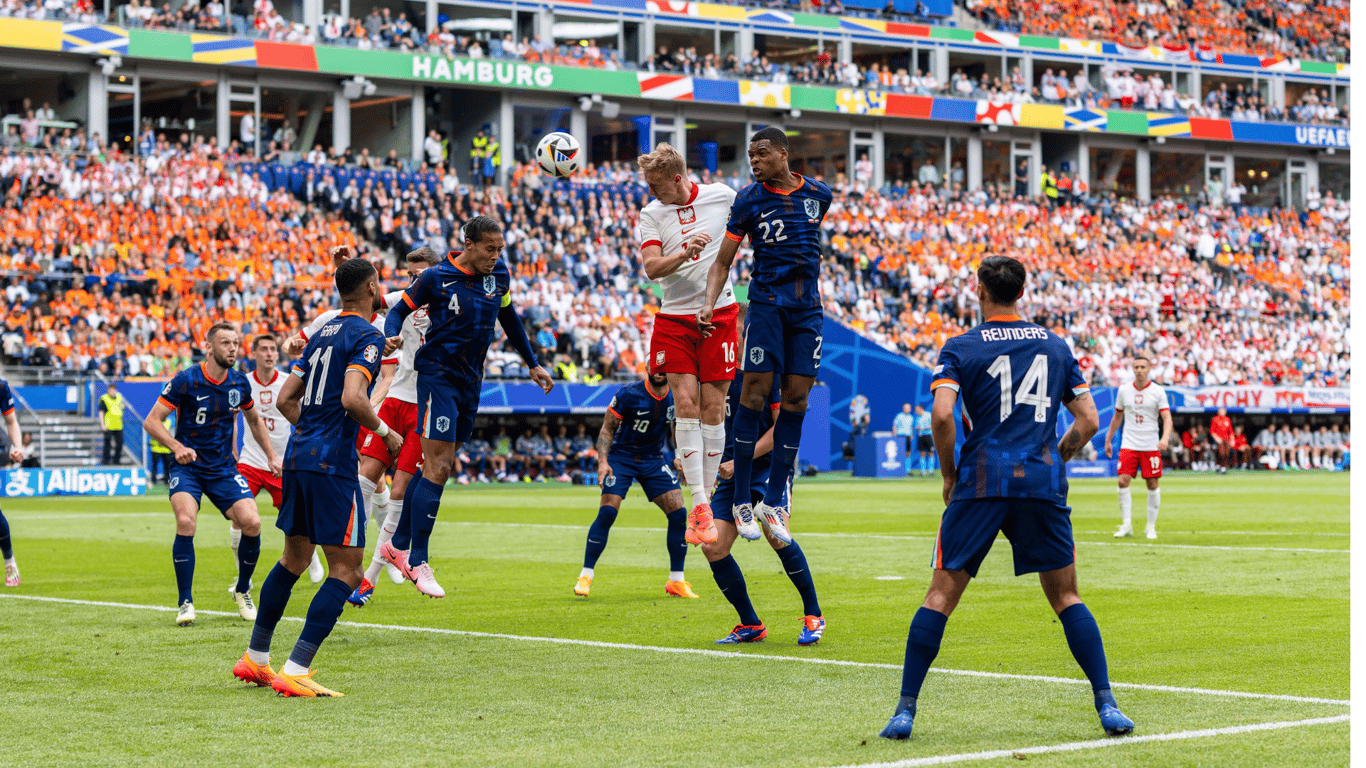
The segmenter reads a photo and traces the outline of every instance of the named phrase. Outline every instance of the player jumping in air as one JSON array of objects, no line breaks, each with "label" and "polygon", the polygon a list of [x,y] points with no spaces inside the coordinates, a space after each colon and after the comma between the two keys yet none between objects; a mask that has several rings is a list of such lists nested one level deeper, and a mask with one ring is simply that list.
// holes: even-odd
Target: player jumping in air
[{"label": "player jumping in air", "polygon": [[407,486],[399,525],[391,540],[380,546],[381,556],[415,582],[420,593],[433,597],[445,597],[428,561],[428,544],[438,512],[443,489],[454,465],[456,450],[470,437],[481,394],[485,359],[497,321],[529,369],[531,378],[548,394],[554,381],[540,365],[510,298],[510,274],[500,255],[505,245],[500,225],[490,217],[476,216],[463,227],[464,251],[450,253],[443,262],[422,272],[386,317],[385,336],[396,344],[405,318],[420,308],[427,309],[429,324],[426,340],[413,359],[417,377],[418,420],[423,460],[421,477]]},{"label": "player jumping in air", "polygon": [[[743,527],[732,516],[736,501],[755,502],[764,495],[771,468],[771,453],[773,445],[773,414],[779,407],[780,397],[775,380],[766,401],[762,425],[766,431],[756,442],[748,496],[736,486],[733,479],[733,440],[728,440],[720,473],[722,478],[712,498],[718,500],[715,515],[719,536],[715,542],[704,544],[701,549],[709,562],[717,585],[739,614],[739,624],[718,644],[736,644],[763,640],[768,631],[751,604],[743,574],[730,551],[737,535],[753,541],[761,535],[760,526],[751,518]],[[802,646],[816,644],[824,634],[825,624],[808,564],[801,548],[795,541],[784,542],[770,533],[766,536],[802,599],[804,614],[798,642]],[[744,374],[737,371],[729,388],[726,412],[728,416],[738,410]],[[791,512],[790,485],[783,503],[777,507],[787,530]],[[731,425],[726,424],[728,436],[734,434]],[[740,305],[743,322],[745,305]]]},{"label": "player jumping in air", "polygon": [[[1123,426],[1118,473],[1118,497],[1122,523],[1115,534],[1116,538],[1132,536],[1131,512],[1132,500],[1130,486],[1133,479],[1141,474],[1148,487],[1146,539],[1157,539],[1155,527],[1160,508],[1159,482],[1163,472],[1162,455],[1169,445],[1173,429],[1172,419],[1165,390],[1149,380],[1151,362],[1145,357],[1136,354],[1133,361],[1134,381],[1120,386],[1116,394],[1115,414],[1110,423],[1105,439],[1105,454],[1107,458],[1113,457],[1113,440],[1122,420]],[[1159,422],[1161,426],[1161,435],[1159,439]]]},{"label": "player jumping in air", "polygon": [[683,156],[668,143],[660,143],[653,152],[638,157],[642,175],[655,199],[639,213],[642,263],[647,277],[660,282],[664,303],[655,318],[648,357],[650,373],[665,373],[675,402],[677,453],[689,486],[693,509],[688,520],[687,540],[694,545],[717,540],[709,499],[727,439],[723,425],[727,387],[737,367],[737,307],[728,275],[714,310],[711,334],[703,335],[694,317],[703,306],[708,272],[722,245],[726,221],[737,194],[722,183],[700,185],[689,181]]},{"label": "player jumping in air", "polygon": [[[368,395],[379,370],[385,340],[368,319],[380,304],[381,291],[374,266],[364,259],[352,259],[337,267],[335,281],[343,310],[313,335],[282,388],[279,409],[297,429],[290,440],[284,463],[283,504],[276,525],[287,535],[282,556],[261,587],[261,609],[254,625],[248,649],[233,668],[234,677],[263,686],[269,685],[281,695],[311,697],[343,695],[314,682],[309,667],[319,646],[332,631],[350,593],[361,582],[368,499],[362,495],[357,475],[356,435],[360,425],[372,430],[396,453],[403,438],[378,419]],[[311,601],[302,631],[286,664],[277,675],[269,666],[269,653],[274,631],[287,605],[292,588],[308,565],[316,546],[323,546],[329,574]]]},{"label": "player jumping in air", "polygon": [[695,318],[704,337],[718,330],[714,308],[729,284],[729,274],[741,241],[748,235],[754,253],[746,328],[747,348],[741,351],[745,375],[740,405],[734,417],[734,487],[749,488],[755,447],[761,430],[766,398],[771,390],[774,376],[781,374],[781,406],[774,428],[772,467],[763,500],[753,508],[745,496],[736,499],[735,520],[743,525],[755,514],[778,540],[791,543],[779,510],[795,468],[808,397],[820,366],[823,316],[819,292],[821,242],[820,224],[833,199],[827,185],[789,171],[787,135],[778,128],[766,127],[754,133],[747,152],[756,182],[741,190],[731,210],[725,239],[708,274],[706,296]]},{"label": "player jumping in air", "polygon": [[[270,437],[270,441],[277,456],[283,456],[292,430],[290,424],[278,410],[279,394],[286,377],[275,368],[279,358],[278,342],[275,336],[267,334],[255,337],[252,342],[251,355],[256,367],[247,377],[251,390],[251,397]],[[254,440],[245,440],[238,459],[237,471],[246,480],[253,497],[264,489],[269,492],[273,504],[278,512],[282,504],[282,486],[280,476],[272,472],[269,460],[264,451]],[[308,570],[311,581],[315,583],[322,581],[324,569],[315,551]],[[236,559],[242,531],[230,521],[231,548]]]},{"label": "player jumping in air", "polygon": [[[3,412],[7,431],[10,439],[9,459],[12,464],[17,465],[23,460],[23,452],[21,448],[22,435],[17,420],[12,392],[7,382],[0,378],[0,412]],[[17,587],[21,584],[20,572],[13,554],[9,523],[0,511],[0,556],[3,556],[5,575],[4,585],[8,587]]]},{"label": "player jumping in air", "polygon": [[688,523],[677,476],[663,455],[670,422],[674,421],[675,407],[666,375],[655,371],[648,379],[623,386],[614,396],[607,410],[598,438],[598,480],[601,490],[600,507],[587,535],[583,568],[574,588],[575,595],[588,596],[593,579],[595,566],[606,546],[610,529],[616,519],[623,500],[633,482],[638,482],[646,496],[667,515],[666,544],[670,562],[670,571],[665,590],[670,596],[697,598],[684,576]]},{"label": "player jumping in air", "polygon": [[[172,553],[178,591],[177,625],[188,626],[195,622],[192,588],[195,559],[193,540],[202,495],[207,494],[215,507],[243,533],[237,550],[238,578],[232,596],[243,619],[254,620],[257,613],[250,594],[252,576],[260,553],[260,520],[254,496],[247,481],[236,471],[231,448],[237,413],[241,411],[252,437],[265,454],[272,475],[281,473],[281,461],[254,403],[246,376],[234,369],[240,343],[238,331],[228,322],[211,326],[206,337],[207,356],[201,364],[180,372],[167,384],[143,424],[148,435],[170,448],[177,462],[171,469],[168,490],[176,522],[176,535]],[[172,411],[178,412],[174,437],[162,423]]]},{"label": "player jumping in air", "polygon": [[[984,259],[979,268],[977,292],[985,322],[945,343],[934,371],[932,430],[944,480],[943,497],[946,504],[934,550],[932,579],[924,604],[915,615],[908,634],[900,698],[893,717],[880,735],[895,740],[910,738],[922,683],[939,649],[947,621],[1000,531],[1011,541],[1016,575],[1035,572],[1066,636],[1068,646],[1092,685],[1095,705],[1105,732],[1111,736],[1131,733],[1135,724],[1118,709],[1111,691],[1099,627],[1078,595],[1065,463],[1098,431],[1098,415],[1077,363],[1064,341],[1048,331],[1015,315],[1027,273],[1017,259],[995,256]],[[956,464],[954,407],[960,396],[967,436]],[[1055,442],[1058,407],[1064,403],[1076,420],[1060,440]]]}]

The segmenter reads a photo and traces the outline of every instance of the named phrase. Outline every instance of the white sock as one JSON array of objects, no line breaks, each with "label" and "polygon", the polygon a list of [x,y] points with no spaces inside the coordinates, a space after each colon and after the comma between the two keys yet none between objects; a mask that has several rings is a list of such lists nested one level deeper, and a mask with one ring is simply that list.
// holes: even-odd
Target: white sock
[{"label": "white sock", "polygon": [[1147,492],[1147,529],[1154,529],[1156,521],[1158,517],[1160,505],[1160,489],[1152,489]]},{"label": "white sock", "polygon": [[594,576],[594,569],[585,567],[581,571],[580,578],[585,577],[592,579]]},{"label": "white sock", "polygon": [[703,437],[699,420],[678,418],[675,433],[677,444],[676,455],[680,458],[684,475],[690,491],[693,506],[708,503],[707,483],[704,474]]},{"label": "white sock", "polygon": [[235,557],[239,546],[242,533],[240,529],[230,522],[230,545]]},{"label": "white sock", "polygon": [[270,657],[269,652],[258,651],[250,649],[248,649],[247,654],[249,659],[254,663],[263,665],[269,663]]},{"label": "white sock", "polygon": [[16,561],[14,557],[4,558],[4,565],[8,567],[16,566]]},{"label": "white sock", "polygon": [[386,505],[383,516],[377,516],[378,536],[371,563],[365,573],[365,578],[374,584],[385,564],[379,552],[380,546],[389,541],[395,533],[402,510],[402,497],[394,498],[390,497]]},{"label": "white sock", "polygon": [[1130,488],[1126,487],[1118,488],[1118,497],[1123,527],[1131,527],[1131,516],[1132,498]]},{"label": "white sock", "polygon": [[281,671],[282,674],[293,676],[307,675],[309,671],[308,669],[291,661],[287,661]]},{"label": "white sock", "polygon": [[[367,478],[358,475],[358,480],[361,492],[361,498],[369,504],[376,490],[376,484],[371,481]],[[367,505],[366,514],[368,516],[371,510]],[[365,526],[365,521],[362,521],[362,526]]]},{"label": "white sock", "polygon": [[683,571],[671,571],[669,575],[669,581],[680,582],[685,580]]},{"label": "white sock", "polygon": [[714,488],[717,482],[719,467],[722,462],[725,443],[725,431],[724,424],[702,424],[701,428],[703,440],[704,457],[703,464],[703,473],[709,491]]},{"label": "white sock", "polygon": [[376,521],[377,529],[384,522],[385,512],[390,496],[388,484],[381,479],[380,483],[370,498],[371,517]]}]

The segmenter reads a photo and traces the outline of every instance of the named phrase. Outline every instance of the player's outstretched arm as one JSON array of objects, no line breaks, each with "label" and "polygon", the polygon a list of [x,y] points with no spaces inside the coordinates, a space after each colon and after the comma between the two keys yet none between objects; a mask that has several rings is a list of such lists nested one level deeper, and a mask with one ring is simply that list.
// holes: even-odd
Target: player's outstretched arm
[{"label": "player's outstretched arm", "polygon": [[933,439],[940,462],[942,476],[944,480],[943,497],[946,507],[951,498],[954,485],[956,484],[958,472],[956,465],[954,451],[956,440],[956,425],[953,411],[958,398],[958,390],[948,386],[941,386],[935,390],[931,414],[931,427]]},{"label": "player's outstretched arm", "polygon": [[1123,420],[1123,409],[1116,407],[1108,428],[1105,440],[1104,453],[1108,459],[1113,455],[1113,439],[1119,427]]},{"label": "player's outstretched arm", "polygon": [[256,409],[252,407],[242,411],[243,416],[252,437],[263,450],[267,458],[268,464],[273,475],[279,478],[282,474],[282,458],[276,454],[269,434],[262,419]]},{"label": "player's outstretched arm", "polygon": [[711,320],[715,305],[725,285],[741,242],[732,237],[728,236],[722,240],[717,257],[708,272],[706,293],[703,308],[697,314],[697,323],[704,337],[709,336],[713,327]]},{"label": "player's outstretched arm", "polygon": [[397,455],[402,446],[403,437],[395,431],[390,429],[377,415],[371,403],[369,396],[370,379],[366,374],[353,368],[347,370],[341,400],[341,404],[349,416],[359,424],[380,436],[392,455]]},{"label": "player's outstretched arm", "polygon": [[1063,463],[1071,460],[1082,447],[1093,438],[1099,428],[1099,421],[1096,407],[1093,399],[1089,393],[1082,393],[1065,405],[1076,420],[1060,440],[1058,448]]},{"label": "player's outstretched arm", "polygon": [[153,406],[147,417],[143,420],[143,428],[146,433],[166,447],[170,448],[178,463],[183,464],[193,463],[197,459],[197,455],[194,450],[183,445],[173,437],[162,422],[172,413],[172,409],[159,399]]},{"label": "player's outstretched arm", "polygon": [[531,346],[530,340],[515,308],[508,301],[500,308],[498,319],[509,341],[527,366],[532,380],[542,388],[544,393],[549,393],[554,385],[553,380],[540,364],[536,355]]},{"label": "player's outstretched arm", "polygon": [[613,476],[608,460],[608,456],[612,439],[621,423],[621,419],[609,410],[605,414],[603,423],[598,436],[596,446],[598,457],[598,483],[600,487]]},{"label": "player's outstretched arm", "polygon": [[277,408],[290,424],[297,426],[301,411],[300,400],[303,390],[305,373],[296,365],[283,384],[277,398]]}]

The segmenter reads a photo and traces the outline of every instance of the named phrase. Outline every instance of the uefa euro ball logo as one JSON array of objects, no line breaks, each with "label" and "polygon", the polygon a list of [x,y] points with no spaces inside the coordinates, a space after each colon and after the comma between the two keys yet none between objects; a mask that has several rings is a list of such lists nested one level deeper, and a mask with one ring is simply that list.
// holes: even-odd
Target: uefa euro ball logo
[{"label": "uefa euro ball logo", "polygon": [[363,357],[367,363],[374,363],[378,357],[378,350],[377,346],[372,344],[372,345],[367,346],[363,353]]}]

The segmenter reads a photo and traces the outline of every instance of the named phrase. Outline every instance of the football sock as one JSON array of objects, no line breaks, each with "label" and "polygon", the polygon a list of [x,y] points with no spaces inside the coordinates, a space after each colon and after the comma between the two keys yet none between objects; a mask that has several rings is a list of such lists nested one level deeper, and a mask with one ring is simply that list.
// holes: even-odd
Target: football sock
[{"label": "football sock", "polygon": [[677,443],[676,454],[680,459],[684,476],[689,488],[693,507],[709,502],[704,466],[704,442],[699,419],[678,418],[676,422],[675,436]]},{"label": "football sock", "polygon": [[176,534],[172,549],[173,560],[179,596],[176,604],[192,600],[192,587],[195,559],[193,536],[184,536]]},{"label": "football sock", "polygon": [[794,473],[805,413],[779,409],[773,433],[773,458],[763,503],[770,507],[778,507],[783,505],[790,480]]},{"label": "football sock", "polygon": [[1132,495],[1129,487],[1123,487],[1118,489],[1118,498],[1122,521],[1122,526],[1131,527],[1132,507]]},{"label": "football sock", "polygon": [[238,593],[245,593],[250,591],[251,579],[258,562],[261,544],[260,534],[255,536],[243,536],[238,549],[238,579],[235,589]]},{"label": "football sock", "polygon": [[804,553],[796,541],[775,551],[783,565],[784,569],[801,596],[804,608],[804,614],[810,616],[822,616],[812,577]]},{"label": "football sock", "polygon": [[719,467],[722,462],[725,445],[725,429],[724,424],[705,424],[701,425],[703,441],[703,476],[709,492],[717,482]]},{"label": "football sock", "polygon": [[600,507],[597,516],[589,528],[585,550],[584,568],[591,570],[595,565],[605,548],[611,527],[617,518],[618,510],[611,506],[605,505]]},{"label": "football sock", "polygon": [[[304,627],[283,672],[290,675],[306,674],[317,651],[319,646],[331,632],[343,610],[347,598],[353,589],[340,579],[328,578],[323,583],[311,602],[307,612]],[[291,669],[290,665],[302,667],[302,671]]]},{"label": "football sock", "polygon": [[1103,703],[1113,703],[1113,699],[1102,701],[1101,692],[1109,693],[1110,686],[1106,661],[1101,634],[1093,616],[1083,603],[1076,603],[1057,615],[1063,627],[1070,650],[1090,682],[1096,695],[1096,706],[1098,711]]},{"label": "football sock", "polygon": [[269,573],[261,589],[257,617],[254,624],[248,652],[265,655],[263,659],[255,655],[251,657],[256,663],[266,663],[269,658],[269,652],[274,631],[288,603],[292,589],[300,576],[292,573],[281,563],[277,563]]},{"label": "football sock", "polygon": [[240,546],[240,542],[242,537],[242,531],[234,524],[230,522],[230,545],[235,557]]},{"label": "football sock", "polygon": [[[902,702],[910,701],[908,708],[914,715],[914,705],[929,669],[939,651],[943,633],[948,619],[946,615],[922,606],[917,611],[910,626],[906,647],[901,692]],[[898,713],[902,711],[899,704]]]},{"label": "football sock", "polygon": [[376,522],[377,528],[383,524],[385,515],[390,498],[390,494],[388,484],[384,482],[382,478],[379,484],[370,497],[370,512],[371,516]]},{"label": "football sock", "polygon": [[363,577],[374,584],[386,562],[379,553],[379,548],[386,542],[392,539],[397,528],[399,519],[402,513],[403,499],[390,497],[382,516],[377,517],[378,530],[376,546],[371,563]]},{"label": "football sock", "polygon": [[361,497],[367,506],[367,515],[369,510],[369,507],[373,505],[373,499],[376,489],[376,484],[367,478],[358,475],[357,477],[361,493]]},{"label": "football sock", "polygon": [[9,525],[2,512],[0,514],[0,554],[5,560],[9,560],[13,559],[12,544]]},{"label": "football sock", "polygon": [[396,549],[403,551],[409,550],[411,543],[411,517],[413,513],[413,501],[421,475],[417,475],[411,479],[405,491],[401,507],[400,517],[391,540],[391,545]]},{"label": "football sock", "polygon": [[594,568],[586,567],[581,570],[580,577],[587,577],[591,580],[594,576]]},{"label": "football sock", "polygon": [[749,597],[743,573],[732,555],[728,555],[721,559],[710,563],[713,575],[719,589],[737,611],[740,624],[747,626],[757,626],[762,623],[755,612]]},{"label": "football sock", "polygon": [[432,482],[423,477],[418,477],[415,483],[417,488],[413,495],[411,546],[408,562],[411,568],[428,562],[428,544],[438,513],[443,490],[442,486]]},{"label": "football sock", "polygon": [[681,508],[667,514],[666,547],[668,551],[671,572],[681,573],[684,569],[684,564],[687,552],[686,530],[687,526],[687,513],[685,509]]},{"label": "football sock", "polygon": [[741,404],[737,409],[732,428],[734,435],[733,486],[738,489],[750,488],[751,473],[755,447],[762,422],[760,413]]},{"label": "football sock", "polygon": [[1147,528],[1154,528],[1160,509],[1160,489],[1148,490],[1147,499]]}]

